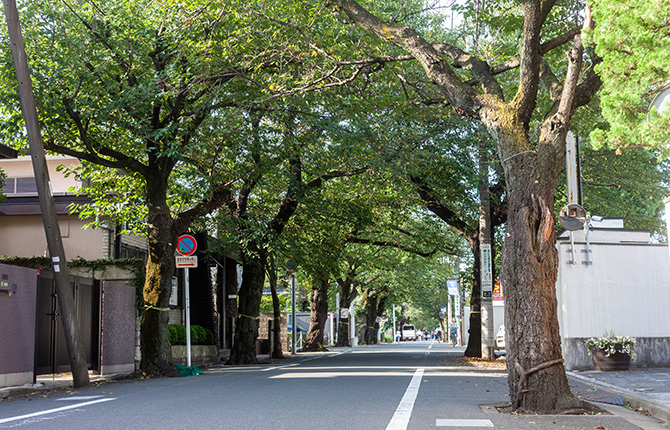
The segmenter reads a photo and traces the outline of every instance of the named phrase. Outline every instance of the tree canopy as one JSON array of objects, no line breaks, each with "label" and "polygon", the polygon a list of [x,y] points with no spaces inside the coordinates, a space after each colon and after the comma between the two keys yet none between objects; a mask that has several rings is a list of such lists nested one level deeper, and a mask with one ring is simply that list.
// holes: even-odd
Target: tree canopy
[{"label": "tree canopy", "polygon": [[654,98],[664,91],[670,89],[670,0],[651,1],[636,0],[618,3],[604,0],[597,0],[592,3],[596,27],[589,35],[596,45],[595,53],[603,59],[597,70],[602,79],[603,85],[600,97],[603,116],[608,123],[592,133],[598,143],[620,148],[633,146],[658,147],[666,158],[670,153],[670,108],[661,114],[651,105]]}]

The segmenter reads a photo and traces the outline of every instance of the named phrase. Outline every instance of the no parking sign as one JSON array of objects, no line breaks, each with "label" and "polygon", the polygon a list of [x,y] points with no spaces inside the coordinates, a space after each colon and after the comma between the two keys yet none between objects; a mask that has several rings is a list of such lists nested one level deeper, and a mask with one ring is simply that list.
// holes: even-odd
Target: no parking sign
[{"label": "no parking sign", "polygon": [[196,239],[192,236],[187,234],[185,234],[178,237],[176,249],[179,254],[186,256],[190,256],[196,251],[197,247],[197,243]]}]

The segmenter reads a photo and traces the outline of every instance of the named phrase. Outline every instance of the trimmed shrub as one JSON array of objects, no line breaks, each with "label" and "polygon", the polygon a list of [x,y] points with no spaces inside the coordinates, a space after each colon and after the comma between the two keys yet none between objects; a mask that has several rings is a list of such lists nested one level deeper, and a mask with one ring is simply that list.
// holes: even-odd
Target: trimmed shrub
[{"label": "trimmed shrub", "polygon": [[169,324],[168,327],[168,336],[169,340],[172,345],[186,345],[186,329],[184,325],[178,324]]},{"label": "trimmed shrub", "polygon": [[203,345],[205,340],[205,336],[206,336],[204,328],[198,325],[194,325],[192,326],[191,327],[191,340],[192,344],[197,345]]},{"label": "trimmed shrub", "polygon": [[215,339],[214,334],[211,330],[205,328],[205,335],[204,345],[215,345],[216,343]]},{"label": "trimmed shrub", "polygon": [[[210,330],[197,325],[191,325],[191,345],[215,345],[215,340],[213,332]],[[184,325],[178,324],[170,324],[168,327],[168,335],[171,345],[186,345],[186,329]]]}]

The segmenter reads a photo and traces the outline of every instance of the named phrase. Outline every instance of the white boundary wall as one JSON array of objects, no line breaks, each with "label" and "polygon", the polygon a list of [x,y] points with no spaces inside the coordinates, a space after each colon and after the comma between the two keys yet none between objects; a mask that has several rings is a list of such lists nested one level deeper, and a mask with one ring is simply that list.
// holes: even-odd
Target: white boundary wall
[{"label": "white boundary wall", "polygon": [[[618,336],[632,336],[636,338],[638,359],[633,365],[639,367],[670,366],[670,258],[667,244],[640,243],[640,232],[622,230],[601,231],[598,239],[616,238],[620,240],[609,243],[589,243],[591,265],[582,264],[586,259],[586,244],[582,230],[575,235],[575,264],[571,264],[572,255],[568,232],[560,236],[569,238],[558,242],[559,262],[557,286],[558,312],[566,370],[589,369],[594,367],[584,343],[587,338],[601,336],[606,332],[612,331]],[[625,239],[633,240],[638,243],[625,242]]]}]

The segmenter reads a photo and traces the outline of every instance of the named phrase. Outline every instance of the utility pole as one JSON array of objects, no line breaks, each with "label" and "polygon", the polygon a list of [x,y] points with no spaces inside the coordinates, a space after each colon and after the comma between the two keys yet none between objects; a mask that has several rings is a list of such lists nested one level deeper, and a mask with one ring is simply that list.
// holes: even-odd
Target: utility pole
[{"label": "utility pole", "polygon": [[292,327],[292,341],[291,352],[294,357],[297,353],[296,344],[296,340],[297,342],[296,335],[297,330],[296,319],[296,284],[295,273],[291,273],[292,291],[291,295],[292,311],[291,317]]},{"label": "utility pole", "polygon": [[49,253],[51,258],[56,291],[72,375],[74,387],[82,387],[90,385],[83,345],[75,312],[73,292],[69,279],[66,257],[64,251],[57,215],[52,193],[43,142],[41,135],[23,38],[21,32],[17,7],[14,0],[3,0],[5,13],[21,103],[28,138],[42,216]]},{"label": "utility pole", "polygon": [[490,202],[488,180],[488,165],[487,154],[484,147],[484,138],[480,136],[479,159],[480,179],[479,184],[480,206],[479,239],[480,244],[481,282],[481,314],[482,358],[491,359],[495,359],[494,344],[494,338],[492,294],[493,286],[491,230],[490,209]]}]

